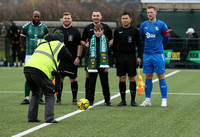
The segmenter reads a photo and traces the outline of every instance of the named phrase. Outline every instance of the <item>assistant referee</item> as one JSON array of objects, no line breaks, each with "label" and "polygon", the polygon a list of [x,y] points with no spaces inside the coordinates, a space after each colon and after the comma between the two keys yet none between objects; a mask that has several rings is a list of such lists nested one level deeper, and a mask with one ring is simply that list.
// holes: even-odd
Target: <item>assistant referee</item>
[{"label": "assistant referee", "polygon": [[[135,102],[136,88],[135,75],[136,77],[136,68],[137,62],[139,66],[141,63],[141,42],[139,32],[137,29],[131,26],[131,18],[130,13],[126,12],[124,12],[121,16],[121,18],[122,26],[118,27],[114,32],[113,52],[114,58],[116,58],[117,74],[120,78],[119,87],[122,101],[117,105],[120,106],[126,106],[126,97],[125,99],[126,91],[126,74],[128,74],[130,84],[131,102],[131,106],[137,106],[137,103]],[[136,58],[136,46],[138,54],[137,59]]]}]

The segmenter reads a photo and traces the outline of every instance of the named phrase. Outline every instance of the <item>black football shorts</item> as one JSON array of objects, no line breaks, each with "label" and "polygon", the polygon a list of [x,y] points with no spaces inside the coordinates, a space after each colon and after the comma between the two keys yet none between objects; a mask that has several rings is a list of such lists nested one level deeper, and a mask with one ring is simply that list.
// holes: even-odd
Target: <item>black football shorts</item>
[{"label": "black football shorts", "polygon": [[128,76],[135,76],[137,75],[136,68],[136,59],[135,55],[118,55],[117,58],[117,76],[126,76],[124,75],[128,74]]}]

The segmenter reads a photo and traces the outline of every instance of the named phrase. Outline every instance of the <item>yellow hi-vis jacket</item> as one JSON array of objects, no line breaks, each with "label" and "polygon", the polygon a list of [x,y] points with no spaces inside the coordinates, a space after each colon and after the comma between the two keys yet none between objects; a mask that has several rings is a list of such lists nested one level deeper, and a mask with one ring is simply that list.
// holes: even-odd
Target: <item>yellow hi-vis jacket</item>
[{"label": "yellow hi-vis jacket", "polygon": [[[40,45],[36,48],[34,53],[28,61],[25,66],[26,67],[31,67],[36,68],[40,70],[45,73],[50,80],[53,80],[54,76],[51,75],[51,72],[57,69],[56,68],[56,67],[54,62],[55,61],[58,67],[59,63],[61,62],[57,60],[58,54],[63,46],[65,46],[62,43],[57,40],[49,42],[49,43],[51,46],[53,53],[53,55],[52,54],[52,53],[49,46],[47,41],[44,40],[42,41],[46,43],[41,43],[41,45]],[[54,60],[52,59],[54,54]]]}]

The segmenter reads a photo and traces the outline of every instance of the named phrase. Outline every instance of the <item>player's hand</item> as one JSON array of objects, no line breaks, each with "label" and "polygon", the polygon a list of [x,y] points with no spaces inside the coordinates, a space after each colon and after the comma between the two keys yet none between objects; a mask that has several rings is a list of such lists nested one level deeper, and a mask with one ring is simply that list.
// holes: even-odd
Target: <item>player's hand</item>
[{"label": "player's hand", "polygon": [[89,43],[88,41],[85,45],[85,47],[89,47]]},{"label": "player's hand", "polygon": [[77,56],[76,59],[74,61],[74,65],[78,66],[80,62],[80,60]]},{"label": "player's hand", "polygon": [[109,68],[105,68],[104,71],[104,72],[108,72]]},{"label": "player's hand", "polygon": [[116,66],[116,57],[113,57],[113,62]]},{"label": "player's hand", "polygon": [[109,44],[109,46],[110,48],[113,44],[113,39],[111,39],[108,44]]},{"label": "player's hand", "polygon": [[137,58],[137,63],[140,67],[141,65],[141,58]]}]

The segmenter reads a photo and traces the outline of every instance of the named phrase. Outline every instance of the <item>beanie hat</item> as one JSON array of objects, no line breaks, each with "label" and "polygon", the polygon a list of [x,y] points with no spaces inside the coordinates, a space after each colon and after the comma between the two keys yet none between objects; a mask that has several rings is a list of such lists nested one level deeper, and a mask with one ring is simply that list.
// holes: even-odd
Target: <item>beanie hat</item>
[{"label": "beanie hat", "polygon": [[56,39],[57,37],[60,42],[64,42],[64,35],[62,31],[60,30],[56,30],[52,35],[56,37]]}]

